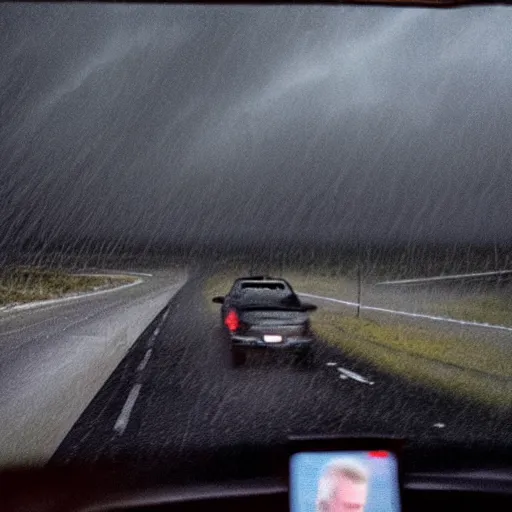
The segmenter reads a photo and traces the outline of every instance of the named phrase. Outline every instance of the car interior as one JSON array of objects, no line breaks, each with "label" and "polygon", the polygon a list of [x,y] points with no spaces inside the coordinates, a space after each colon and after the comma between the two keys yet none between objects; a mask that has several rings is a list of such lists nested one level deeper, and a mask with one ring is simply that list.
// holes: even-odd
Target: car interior
[{"label": "car interior", "polygon": [[[186,512],[210,510],[235,511],[283,511],[316,510],[324,512],[339,510],[364,511],[364,502],[345,503],[345,508],[332,504],[322,505],[318,500],[317,478],[326,459],[366,461],[369,473],[370,487],[362,487],[366,477],[354,480],[366,499],[382,500],[382,508],[374,508],[391,512],[406,511],[512,511],[512,460],[500,459],[499,447],[495,453],[494,464],[480,464],[476,445],[471,467],[458,468],[457,454],[431,449],[426,445],[419,448],[407,439],[354,437],[314,435],[290,437],[284,445],[272,446],[265,468],[266,474],[215,481],[214,474],[208,482],[194,481],[194,475],[189,472],[183,483],[170,479],[157,485],[147,485],[143,482],[128,489],[123,486],[122,471],[104,472],[98,465],[91,468],[22,467],[0,471],[0,510],[8,512],[108,512],[112,511],[141,512],[177,511]],[[458,0],[360,0],[348,1],[340,0],[318,4],[338,5],[341,10],[347,4],[362,5],[379,4],[378,8],[392,9],[397,7],[459,9],[468,5],[493,3]],[[242,284],[242,290],[285,290],[284,284],[277,282],[266,282],[262,280]],[[415,471],[413,460],[422,458],[431,461],[442,461],[445,470]],[[197,464],[209,464],[209,453],[200,453]],[[237,10],[241,5],[259,3],[242,1],[232,7]],[[380,482],[374,489],[372,478],[377,474]],[[252,467],[251,457],[240,463]],[[221,303],[223,298],[216,297],[214,302]],[[297,2],[276,2],[283,5]],[[204,1],[199,3],[225,3]],[[313,484],[313,472],[317,479]],[[197,2],[182,2],[189,5]]]}]

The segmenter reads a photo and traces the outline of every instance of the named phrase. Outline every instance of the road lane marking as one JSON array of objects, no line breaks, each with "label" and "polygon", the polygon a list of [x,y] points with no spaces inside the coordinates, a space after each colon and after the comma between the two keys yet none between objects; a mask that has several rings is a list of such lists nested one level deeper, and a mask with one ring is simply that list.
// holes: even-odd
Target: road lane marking
[{"label": "road lane marking", "polygon": [[369,385],[373,385],[375,383],[373,382],[368,380],[364,377],[352,371],[348,370],[344,368],[339,367],[337,368],[339,372],[347,377],[362,383],[365,383]]},{"label": "road lane marking", "polygon": [[158,327],[154,330],[153,335],[154,336],[156,336],[154,337],[158,336],[159,332],[160,332],[160,328]]},{"label": "road lane marking", "polygon": [[0,308],[0,312],[7,311],[5,312],[27,310],[38,307],[67,302],[79,299],[88,298],[94,296],[108,293],[118,291],[142,284],[143,283],[143,279],[139,279],[134,282],[116,287],[98,291],[85,293],[68,297],[65,297],[57,299],[44,300],[13,306],[5,306]]},{"label": "road lane marking", "polygon": [[[440,321],[462,325],[508,331],[506,332],[512,332],[512,327],[508,327],[500,325],[453,319],[448,317],[435,316],[431,315],[394,310],[384,308],[360,305],[361,310],[375,311],[377,312],[393,314],[415,318],[420,318],[435,321]],[[298,293],[298,295],[337,303],[353,307],[359,307],[357,303],[312,294],[304,293]]]},{"label": "road lane marking", "polygon": [[327,361],[326,366],[333,367],[331,366],[335,366],[338,364],[335,362],[328,362]]},{"label": "road lane marking", "polygon": [[151,357],[152,351],[152,350],[150,347],[146,352],[144,357],[143,359],[137,368],[137,371],[143,371],[148,362],[150,357]]},{"label": "road lane marking", "polygon": [[167,311],[163,314],[162,319],[162,324],[166,319],[168,315],[169,311],[169,310],[165,310]]},{"label": "road lane marking", "polygon": [[122,272],[122,274],[138,276],[149,277],[153,277],[153,274],[149,273],[138,272],[134,272],[128,271],[130,272]]},{"label": "road lane marking", "polygon": [[114,426],[114,431],[121,435],[123,434],[128,424],[132,410],[134,406],[140,392],[142,385],[140,384],[135,384],[132,388],[129,394],[118,418]]}]

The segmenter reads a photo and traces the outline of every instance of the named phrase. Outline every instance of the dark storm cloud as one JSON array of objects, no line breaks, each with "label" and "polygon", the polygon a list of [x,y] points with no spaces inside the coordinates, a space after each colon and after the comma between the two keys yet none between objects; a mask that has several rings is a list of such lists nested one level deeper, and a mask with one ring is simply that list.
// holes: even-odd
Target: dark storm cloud
[{"label": "dark storm cloud", "polygon": [[59,236],[92,235],[124,236],[147,243],[161,241],[312,240],[318,242],[359,238],[377,241],[482,241],[511,239],[512,194],[510,134],[512,130],[511,77],[512,11],[506,8],[436,11],[408,9],[256,7],[241,8],[3,5],[0,12],[0,103],[2,122],[0,129],[1,178],[0,217],[4,245],[19,243],[35,234],[50,240]]}]

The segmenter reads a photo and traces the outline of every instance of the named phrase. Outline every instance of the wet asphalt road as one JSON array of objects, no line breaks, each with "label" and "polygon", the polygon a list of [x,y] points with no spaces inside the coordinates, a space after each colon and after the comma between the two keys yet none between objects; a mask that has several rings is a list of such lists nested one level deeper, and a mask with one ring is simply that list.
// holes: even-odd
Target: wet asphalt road
[{"label": "wet asphalt road", "polygon": [[119,469],[126,485],[169,482],[210,481],[271,475],[276,469],[276,462],[289,434],[391,435],[412,439],[407,463],[412,470],[443,466],[454,467],[487,461],[490,465],[511,461],[511,430],[508,415],[450,398],[384,373],[319,342],[313,367],[302,368],[283,355],[274,358],[260,353],[243,368],[233,368],[229,356],[229,347],[219,331],[219,316],[208,305],[202,291],[203,279],[197,276],[190,279],[142,335],[65,438],[51,461],[52,465],[91,466],[95,468],[102,464]]},{"label": "wet asphalt road", "polygon": [[186,279],[185,271],[158,271],[140,277],[140,283],[76,298],[42,304],[28,309],[3,309],[0,314],[0,466],[9,466],[13,464],[42,463],[50,458],[71,428],[140,335],[144,328],[165,305]]}]

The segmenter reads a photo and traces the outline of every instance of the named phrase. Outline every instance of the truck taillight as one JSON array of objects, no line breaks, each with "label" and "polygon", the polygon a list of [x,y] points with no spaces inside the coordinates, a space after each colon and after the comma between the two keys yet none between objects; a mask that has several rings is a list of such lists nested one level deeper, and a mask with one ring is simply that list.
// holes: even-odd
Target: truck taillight
[{"label": "truck taillight", "polygon": [[235,310],[230,310],[226,317],[224,322],[229,331],[234,332],[240,327],[240,320],[238,315]]}]

